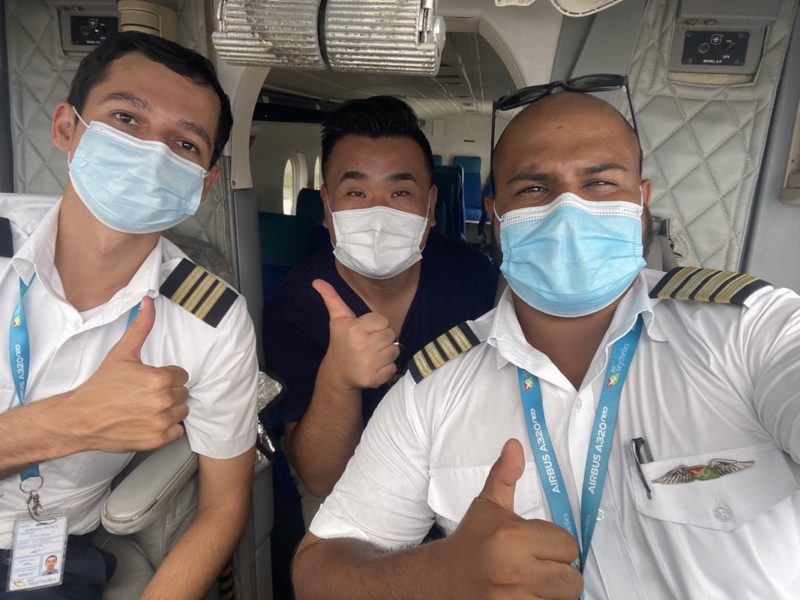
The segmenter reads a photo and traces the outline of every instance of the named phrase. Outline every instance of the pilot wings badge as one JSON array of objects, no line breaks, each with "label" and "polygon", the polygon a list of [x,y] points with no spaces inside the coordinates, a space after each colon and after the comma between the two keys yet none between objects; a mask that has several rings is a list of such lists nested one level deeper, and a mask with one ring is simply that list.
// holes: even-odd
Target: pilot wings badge
[{"label": "pilot wings badge", "polygon": [[716,458],[711,460],[707,465],[697,465],[691,466],[681,465],[669,471],[661,477],[651,480],[652,483],[667,484],[671,484],[690,483],[696,481],[704,481],[716,479],[729,474],[741,471],[753,465],[755,461],[744,461]]}]

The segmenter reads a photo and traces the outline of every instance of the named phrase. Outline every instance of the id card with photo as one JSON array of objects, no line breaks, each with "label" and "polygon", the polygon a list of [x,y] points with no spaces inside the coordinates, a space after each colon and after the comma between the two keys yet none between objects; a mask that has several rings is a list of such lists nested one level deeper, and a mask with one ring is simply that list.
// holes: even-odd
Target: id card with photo
[{"label": "id card with photo", "polygon": [[18,517],[15,522],[13,537],[12,552],[7,589],[9,592],[35,589],[60,585],[63,578],[65,554],[68,531],[66,514],[41,515],[38,521],[30,518],[26,515]]}]

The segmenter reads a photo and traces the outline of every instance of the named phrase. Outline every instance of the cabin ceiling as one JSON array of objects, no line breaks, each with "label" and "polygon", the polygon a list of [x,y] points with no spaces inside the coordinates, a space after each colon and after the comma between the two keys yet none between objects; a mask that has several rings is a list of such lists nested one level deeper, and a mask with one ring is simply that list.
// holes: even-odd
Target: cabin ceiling
[{"label": "cabin ceiling", "polygon": [[435,76],[418,76],[303,70],[271,68],[264,85],[264,90],[293,94],[324,101],[335,102],[378,95],[389,95],[406,100],[423,120],[450,114],[489,114],[492,101],[515,87],[505,64],[486,40],[476,32],[447,32],[439,73]]}]

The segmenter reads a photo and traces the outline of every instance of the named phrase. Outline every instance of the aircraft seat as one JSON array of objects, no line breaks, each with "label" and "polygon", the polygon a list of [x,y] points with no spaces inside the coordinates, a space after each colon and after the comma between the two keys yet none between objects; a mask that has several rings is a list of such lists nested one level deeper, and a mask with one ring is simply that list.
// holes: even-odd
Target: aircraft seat
[{"label": "aircraft seat", "polygon": [[432,157],[434,166],[441,166],[443,163],[443,159],[441,155],[437,154],[433,154]]},{"label": "aircraft seat", "polygon": [[319,190],[310,188],[302,188],[298,194],[296,209],[296,216],[310,219],[314,224],[311,243],[313,252],[330,246],[330,236],[327,229],[323,226],[324,214],[324,206]]},{"label": "aircraft seat", "polygon": [[464,195],[465,215],[466,221],[473,222],[480,222],[483,209],[483,201],[481,193],[481,177],[480,173],[481,163],[481,158],[476,156],[453,156],[451,164],[455,166],[461,166],[464,170]]},{"label": "aircraft seat", "polygon": [[296,216],[310,219],[316,225],[322,225],[324,217],[324,210],[321,197],[319,190],[310,188],[302,188],[298,194],[296,208]]},{"label": "aircraft seat", "polygon": [[314,223],[308,218],[298,216],[264,212],[259,212],[259,224],[261,247],[263,298],[269,298],[277,289],[290,270],[312,251]]},{"label": "aircraft seat", "polygon": [[[102,507],[101,520],[103,526],[95,536],[95,544],[117,557],[117,568],[103,595],[103,600],[132,600],[141,596],[156,570],[190,522],[196,510],[198,456],[191,451],[187,437],[183,436],[171,444],[148,453],[138,453],[132,462],[116,479],[112,492]],[[234,585],[237,589],[237,597],[255,598],[254,588],[260,589],[259,598],[271,599],[271,585],[264,583],[254,585],[254,579],[271,580],[271,572],[260,572],[271,564],[270,556],[254,556],[254,548],[270,549],[269,537],[275,523],[272,510],[253,510],[243,539],[236,549],[232,560]],[[252,494],[272,506],[272,465],[263,455],[258,456]],[[263,410],[279,393],[282,387],[261,372],[258,390],[258,409]],[[213,585],[203,600],[217,600],[221,598],[221,585]]]},{"label": "aircraft seat", "polygon": [[[446,208],[446,219],[444,235],[453,239],[464,240],[465,225],[463,199],[463,171],[461,167],[445,166],[437,166],[434,171],[433,182],[438,187],[437,204],[437,219],[438,221],[439,204]],[[437,225],[436,232],[441,232]]]}]

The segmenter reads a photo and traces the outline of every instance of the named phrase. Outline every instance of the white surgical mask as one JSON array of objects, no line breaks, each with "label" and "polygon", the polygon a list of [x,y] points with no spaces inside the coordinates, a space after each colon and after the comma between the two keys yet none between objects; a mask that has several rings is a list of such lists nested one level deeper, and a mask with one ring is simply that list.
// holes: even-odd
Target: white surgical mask
[{"label": "white surgical mask", "polygon": [[334,248],[334,255],[340,263],[363,276],[375,279],[386,279],[396,276],[409,268],[421,259],[420,244],[427,228],[428,218],[387,207],[372,207],[363,209],[342,210],[331,213],[336,241]]}]

